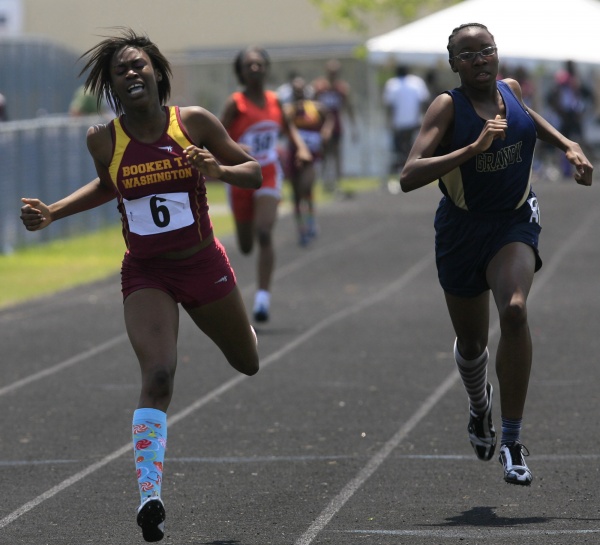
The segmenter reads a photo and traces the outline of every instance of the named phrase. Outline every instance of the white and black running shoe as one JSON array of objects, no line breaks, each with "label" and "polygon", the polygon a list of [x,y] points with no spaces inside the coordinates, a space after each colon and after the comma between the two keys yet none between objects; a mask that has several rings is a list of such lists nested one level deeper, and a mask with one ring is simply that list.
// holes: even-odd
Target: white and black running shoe
[{"label": "white and black running shoe", "polygon": [[533,479],[532,473],[527,466],[524,457],[529,456],[529,452],[527,448],[518,441],[501,444],[500,451],[499,460],[504,469],[504,479],[507,483],[528,486],[530,485]]},{"label": "white and black running shoe", "polygon": [[150,497],[142,503],[138,509],[137,520],[137,524],[141,527],[144,540],[148,542],[156,542],[162,540],[164,536],[164,523],[166,516],[163,501],[158,497]]},{"label": "white and black running shoe", "polygon": [[492,386],[489,382],[486,387],[488,396],[488,407],[483,415],[476,415],[470,410],[470,420],[468,426],[469,439],[477,457],[483,461],[489,461],[494,455],[496,444],[496,434],[492,418],[492,404],[493,390]]}]

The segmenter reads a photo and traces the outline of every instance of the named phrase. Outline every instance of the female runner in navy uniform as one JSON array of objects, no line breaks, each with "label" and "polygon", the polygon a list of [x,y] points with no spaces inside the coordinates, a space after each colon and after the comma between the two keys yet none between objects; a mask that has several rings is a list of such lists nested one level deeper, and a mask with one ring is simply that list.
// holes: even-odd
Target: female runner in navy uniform
[{"label": "female runner in navy uniform", "polygon": [[496,369],[500,388],[502,431],[499,461],[503,464],[505,482],[529,486],[533,477],[523,458],[529,453],[519,440],[532,360],[532,344],[527,318],[527,299],[535,272],[542,266],[537,247],[540,228],[537,198],[531,189],[530,175],[536,138],[559,148],[575,168],[575,180],[582,185],[591,186],[593,168],[578,144],[566,138],[538,114],[524,105],[518,81],[510,79],[497,81],[499,59],[494,38],[483,24],[469,23],[454,29],[448,43],[450,68],[460,76],[460,87],[439,95],[429,107],[400,179],[402,190],[408,192],[438,180],[443,196],[436,214],[436,265],[456,337],[454,354],[470,403],[469,438],[478,458],[485,461],[492,458],[496,444],[492,415],[492,387],[487,381],[489,310],[490,289],[500,317],[500,336],[496,357]]},{"label": "female runner in navy uniform", "polygon": [[141,500],[136,519],[146,541],[157,541],[163,539],[165,513],[161,492],[163,463],[167,437],[166,412],[171,400],[177,360],[177,343],[180,303],[200,329],[215,342],[233,367],[244,374],[253,375],[258,371],[259,362],[254,331],[249,323],[239,288],[224,249],[213,234],[206,198],[205,175],[244,188],[259,188],[262,180],[259,164],[235,143],[215,116],[201,107],[165,107],[170,93],[170,66],[156,46],[146,37],[125,28],[121,36],[107,38],[83,55],[88,61],[82,73],[90,71],[84,87],[95,93],[99,103],[104,97],[119,116],[106,125],[93,126],[88,130],[87,143],[99,177],[49,207],[37,199],[24,198],[20,216],[27,229],[33,231],[47,227],[52,221],[93,208],[117,198],[121,212],[127,249],[122,266],[122,285],[126,330],[141,367],[142,383],[138,405],[133,417],[132,430],[136,469]]}]

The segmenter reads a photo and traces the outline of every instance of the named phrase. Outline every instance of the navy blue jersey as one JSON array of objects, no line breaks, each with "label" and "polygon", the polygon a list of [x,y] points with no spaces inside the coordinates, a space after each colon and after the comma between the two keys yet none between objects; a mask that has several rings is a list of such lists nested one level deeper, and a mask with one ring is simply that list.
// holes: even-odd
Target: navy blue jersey
[{"label": "navy blue jersey", "polygon": [[[534,122],[505,82],[498,81],[497,86],[505,105],[507,122],[506,139],[495,139],[489,149],[468,160],[459,167],[440,178],[439,185],[442,192],[459,208],[479,213],[503,212],[516,209],[523,205],[529,194],[532,162],[537,135]],[[461,89],[456,88],[447,92],[453,98],[455,119],[451,142],[449,146],[440,146],[436,151],[436,155],[444,155],[473,143],[480,134],[486,121],[479,117],[468,98]]]}]

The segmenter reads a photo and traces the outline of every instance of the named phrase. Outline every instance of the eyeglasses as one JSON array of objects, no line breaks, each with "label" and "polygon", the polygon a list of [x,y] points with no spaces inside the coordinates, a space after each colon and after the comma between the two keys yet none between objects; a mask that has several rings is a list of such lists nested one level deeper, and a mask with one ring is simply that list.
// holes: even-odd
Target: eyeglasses
[{"label": "eyeglasses", "polygon": [[489,46],[477,52],[463,52],[451,58],[454,59],[458,59],[463,62],[471,61],[475,59],[479,54],[483,57],[489,57],[493,55],[497,52],[497,46]]}]

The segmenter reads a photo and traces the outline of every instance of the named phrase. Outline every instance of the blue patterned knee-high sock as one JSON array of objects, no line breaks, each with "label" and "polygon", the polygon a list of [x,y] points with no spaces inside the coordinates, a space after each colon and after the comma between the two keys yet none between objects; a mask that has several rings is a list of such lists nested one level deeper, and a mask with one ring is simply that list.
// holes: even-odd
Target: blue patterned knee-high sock
[{"label": "blue patterned knee-high sock", "polygon": [[163,471],[163,465],[167,441],[167,414],[159,410],[150,408],[142,408],[135,411],[133,416],[132,431],[134,453],[138,484],[142,503],[149,497],[160,497]]}]

